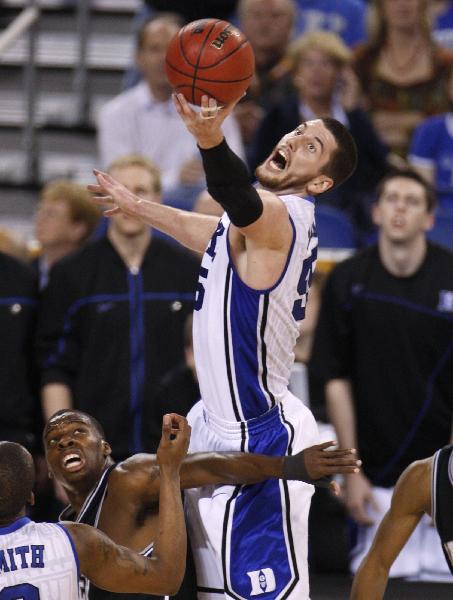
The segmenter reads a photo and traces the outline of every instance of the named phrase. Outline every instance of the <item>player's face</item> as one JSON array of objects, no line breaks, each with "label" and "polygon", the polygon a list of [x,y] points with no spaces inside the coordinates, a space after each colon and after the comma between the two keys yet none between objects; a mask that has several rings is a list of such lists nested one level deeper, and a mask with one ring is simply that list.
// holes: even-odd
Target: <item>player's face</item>
[{"label": "player's face", "polygon": [[[154,202],[160,202],[160,195],[154,191],[154,179],[150,172],[146,169],[140,166],[128,166],[110,170],[110,174],[122,184],[131,192],[143,199]],[[111,217],[109,227],[123,237],[134,238],[143,234],[149,230],[149,226],[139,220],[124,214],[118,214]]]},{"label": "player's face", "polygon": [[68,412],[57,418],[53,424],[49,427],[44,440],[46,457],[49,469],[57,480],[64,484],[69,484],[88,479],[96,479],[104,468],[106,458],[110,453],[110,446],[102,440],[98,432],[88,419],[80,415]]},{"label": "player's face", "polygon": [[411,179],[400,177],[394,177],[387,182],[379,199],[373,208],[373,219],[380,229],[380,233],[393,243],[407,243],[418,237],[425,236],[425,232],[432,227],[434,216],[432,212],[428,212],[425,191],[422,185]]},{"label": "player's face", "polygon": [[170,91],[171,89],[166,76],[165,65],[165,58],[167,49],[170,42],[179,30],[177,24],[169,23],[158,19],[149,24],[146,29],[142,45],[137,54],[137,63],[139,68],[142,72],[145,80],[153,86],[166,88]]},{"label": "player's face", "polygon": [[320,175],[323,167],[329,162],[332,152],[336,150],[337,144],[333,134],[326,128],[320,119],[303,122],[298,128],[283,137],[270,155],[256,170],[256,176],[261,185],[270,190],[277,193],[294,193],[298,194],[306,192],[305,188],[308,183],[320,181],[324,185],[324,189],[318,188],[309,190],[309,193],[319,193],[328,189],[334,183],[327,177]]}]

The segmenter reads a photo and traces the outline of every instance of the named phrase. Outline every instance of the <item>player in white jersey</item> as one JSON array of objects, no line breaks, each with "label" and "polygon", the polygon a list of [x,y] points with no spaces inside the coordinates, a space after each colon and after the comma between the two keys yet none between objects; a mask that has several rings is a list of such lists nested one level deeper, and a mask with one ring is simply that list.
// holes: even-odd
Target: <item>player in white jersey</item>
[{"label": "player in white jersey", "polygon": [[[335,119],[319,119],[303,123],[295,130],[284,136],[270,156],[256,171],[260,189],[252,187],[246,167],[229,148],[223,137],[221,125],[234,106],[218,109],[214,99],[203,98],[201,111],[196,113],[179,93],[174,99],[179,114],[197,141],[202,157],[209,191],[227,212],[219,222],[213,217],[190,213],[143,201],[129,192],[109,175],[96,171],[97,185],[89,186],[98,196],[97,202],[110,207],[107,215],[122,211],[161,229],[192,249],[205,252],[200,272],[195,303],[194,338],[195,359],[202,398],[188,416],[194,431],[190,451],[231,450],[291,455],[314,443],[317,437],[317,428],[311,413],[286,389],[299,322],[303,319],[309,286],[316,259],[316,231],[313,207],[313,197],[341,183],[353,172],[356,161],[355,145],[348,131]],[[307,566],[307,517],[313,487],[303,482],[273,480],[252,486],[214,486],[186,492],[187,509],[196,565],[200,599],[234,598],[245,599],[264,594],[266,598],[307,600],[309,592]]]},{"label": "player in white jersey", "polygon": [[160,495],[159,534],[152,558],[147,558],[113,542],[103,533],[87,525],[71,523],[35,523],[26,517],[26,504],[33,504],[34,467],[32,457],[24,447],[12,442],[0,442],[0,600],[79,600],[79,577],[80,571],[99,587],[114,592],[161,594],[174,595],[178,590],[184,573],[186,553],[186,531],[180,493],[179,469],[188,447],[191,429],[184,418],[176,415],[165,415],[163,434],[157,455],[160,468]]}]

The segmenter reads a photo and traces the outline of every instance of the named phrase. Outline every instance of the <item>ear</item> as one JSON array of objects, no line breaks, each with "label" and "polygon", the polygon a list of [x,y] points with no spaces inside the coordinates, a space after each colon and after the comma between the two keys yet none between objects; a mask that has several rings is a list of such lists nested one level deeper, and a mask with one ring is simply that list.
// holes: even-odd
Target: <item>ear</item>
[{"label": "ear", "polygon": [[435,211],[430,211],[432,212],[427,213],[424,230],[428,231],[432,229],[435,223]]},{"label": "ear", "polygon": [[309,181],[306,185],[306,189],[310,195],[314,196],[318,195],[327,191],[333,187],[333,182],[332,178],[328,177],[329,176],[323,174],[316,177]]},{"label": "ear", "polygon": [[110,444],[104,440],[101,441],[102,445],[103,453],[104,457],[110,456],[112,452],[112,450]]},{"label": "ear", "polygon": [[50,471],[48,471],[48,478],[52,480],[53,478],[53,473]]},{"label": "ear", "polygon": [[377,201],[372,204],[371,209],[371,213],[373,224],[379,227],[381,224],[381,215],[380,210],[379,201]]},{"label": "ear", "polygon": [[29,497],[27,501],[27,504],[30,506],[34,506],[35,504],[35,496],[33,492],[31,492]]}]

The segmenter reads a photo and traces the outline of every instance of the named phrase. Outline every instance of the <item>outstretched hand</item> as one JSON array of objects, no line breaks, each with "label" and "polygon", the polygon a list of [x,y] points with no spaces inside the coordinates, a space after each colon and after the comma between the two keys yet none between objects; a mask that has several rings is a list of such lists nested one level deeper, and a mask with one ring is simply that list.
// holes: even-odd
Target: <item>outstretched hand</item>
[{"label": "outstretched hand", "polygon": [[157,452],[157,460],[162,470],[166,468],[178,471],[180,466],[186,455],[189,445],[191,432],[191,428],[188,423],[186,418],[174,413],[164,415],[163,420],[161,440]]},{"label": "outstretched hand", "polygon": [[150,202],[135,195],[131,192],[122,184],[109,174],[96,169],[93,172],[97,180],[97,184],[88,184],[87,189],[94,194],[93,201],[100,206],[106,208],[103,214],[107,217],[121,212],[136,218],[140,218],[141,214],[140,208],[142,204]]},{"label": "outstretched hand", "polygon": [[219,106],[216,100],[205,95],[201,98],[201,107],[200,111],[194,110],[182,94],[175,94],[173,96],[173,101],[177,111],[189,131],[196,139],[199,146],[205,149],[217,146],[222,142],[223,136],[221,126],[226,117],[230,114],[239,100],[224,106]]},{"label": "outstretched hand", "polygon": [[[348,474],[359,473],[361,464],[361,461],[356,458],[356,449],[346,449],[328,450],[331,446],[336,446],[336,442],[331,441],[305,448],[302,452],[306,470],[311,479],[315,480],[337,474]],[[338,484],[333,480],[329,485],[330,488],[337,496],[340,491]]]}]

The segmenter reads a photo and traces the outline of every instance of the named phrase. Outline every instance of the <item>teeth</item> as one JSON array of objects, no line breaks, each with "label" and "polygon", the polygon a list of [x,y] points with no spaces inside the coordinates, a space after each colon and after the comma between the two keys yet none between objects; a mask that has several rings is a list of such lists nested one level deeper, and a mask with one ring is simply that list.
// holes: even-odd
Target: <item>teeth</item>
[{"label": "teeth", "polygon": [[67,465],[71,460],[75,459],[80,461],[80,457],[76,454],[70,454],[64,457],[64,465],[67,466]]}]

